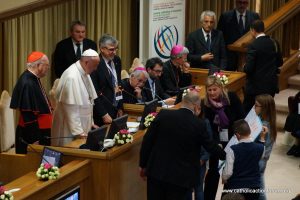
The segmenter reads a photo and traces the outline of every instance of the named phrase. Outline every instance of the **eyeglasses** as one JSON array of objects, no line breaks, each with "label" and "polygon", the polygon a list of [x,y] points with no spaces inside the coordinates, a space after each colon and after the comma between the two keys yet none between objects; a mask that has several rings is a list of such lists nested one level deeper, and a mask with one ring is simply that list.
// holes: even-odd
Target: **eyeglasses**
[{"label": "eyeglasses", "polygon": [[117,46],[116,48],[113,48],[103,47],[106,49],[111,52],[118,51],[118,50]]},{"label": "eyeglasses", "polygon": [[256,104],[253,106],[258,107],[263,107],[260,105]]},{"label": "eyeglasses", "polygon": [[164,71],[162,70],[151,70],[157,73],[162,73]]}]

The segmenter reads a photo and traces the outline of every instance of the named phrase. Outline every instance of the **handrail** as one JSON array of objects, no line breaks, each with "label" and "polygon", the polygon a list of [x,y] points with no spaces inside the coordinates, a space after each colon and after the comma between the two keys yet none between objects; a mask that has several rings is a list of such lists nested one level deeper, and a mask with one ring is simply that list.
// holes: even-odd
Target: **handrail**
[{"label": "handrail", "polygon": [[[300,12],[300,0],[290,0],[285,4],[278,10],[264,20],[265,28],[265,34],[269,34],[275,31],[274,30],[288,21],[293,17]],[[249,43],[254,39],[251,35],[250,30],[249,32],[239,39],[232,44],[228,45],[228,48],[233,51],[242,52],[246,52],[246,48]]]}]

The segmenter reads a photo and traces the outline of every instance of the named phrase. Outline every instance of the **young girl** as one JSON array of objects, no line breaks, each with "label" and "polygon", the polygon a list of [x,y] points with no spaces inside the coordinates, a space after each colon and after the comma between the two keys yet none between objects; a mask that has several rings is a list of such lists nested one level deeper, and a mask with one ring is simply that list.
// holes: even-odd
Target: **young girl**
[{"label": "young girl", "polygon": [[[271,153],[274,142],[275,143],[277,135],[276,124],[276,115],[275,102],[272,96],[267,94],[262,94],[264,95],[260,95],[256,96],[255,101],[255,111],[257,115],[261,118],[263,125],[267,130],[267,133],[264,139],[265,145],[265,153],[259,164],[261,176],[261,189],[265,189],[264,179],[264,175],[265,169]],[[259,200],[263,200],[267,198],[266,197],[264,193],[260,193],[260,195]],[[263,140],[263,138],[258,136],[257,140]]]}]

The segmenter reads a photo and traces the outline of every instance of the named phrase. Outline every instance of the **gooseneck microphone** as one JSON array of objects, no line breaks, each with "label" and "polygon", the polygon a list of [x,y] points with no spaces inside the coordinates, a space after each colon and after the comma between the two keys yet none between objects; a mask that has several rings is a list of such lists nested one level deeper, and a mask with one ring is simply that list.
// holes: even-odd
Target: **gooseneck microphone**
[{"label": "gooseneck microphone", "polygon": [[115,107],[117,106],[114,106],[112,102],[101,92],[100,91],[99,96],[102,96],[106,102],[108,102],[112,107],[115,111],[117,111],[119,110]]},{"label": "gooseneck microphone", "polygon": [[66,136],[58,137],[54,137],[44,136],[45,139],[59,139],[70,138],[74,138],[74,136]]},{"label": "gooseneck microphone", "polygon": [[[156,91],[155,93],[155,98],[156,96],[159,100],[160,102],[161,100],[162,104],[166,105],[167,107],[168,105],[161,97],[156,94]],[[143,87],[143,89],[145,89],[151,92],[152,94],[152,90],[151,89],[147,87]]]},{"label": "gooseneck microphone", "polygon": [[43,157],[45,156],[41,156],[41,153],[35,150],[32,146],[32,144],[30,144],[21,137],[19,137],[19,141],[24,144],[28,146],[32,151],[42,157],[42,161],[43,159],[46,163],[51,164],[46,158]]}]

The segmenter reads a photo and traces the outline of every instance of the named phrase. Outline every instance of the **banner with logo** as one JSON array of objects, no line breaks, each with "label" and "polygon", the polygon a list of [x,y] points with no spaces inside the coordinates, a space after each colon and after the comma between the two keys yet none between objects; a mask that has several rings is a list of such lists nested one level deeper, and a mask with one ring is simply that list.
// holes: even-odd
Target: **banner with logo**
[{"label": "banner with logo", "polygon": [[[169,59],[171,50],[174,45],[179,44],[185,45],[184,32],[185,34],[185,0],[146,0],[141,3],[140,11],[144,14],[140,19],[140,43],[147,42],[149,44],[140,44],[140,57],[146,57],[146,59],[153,57],[159,57],[164,60]],[[147,21],[148,28],[142,23]],[[148,39],[144,34],[148,33]],[[146,10],[148,7],[148,13]]]}]

